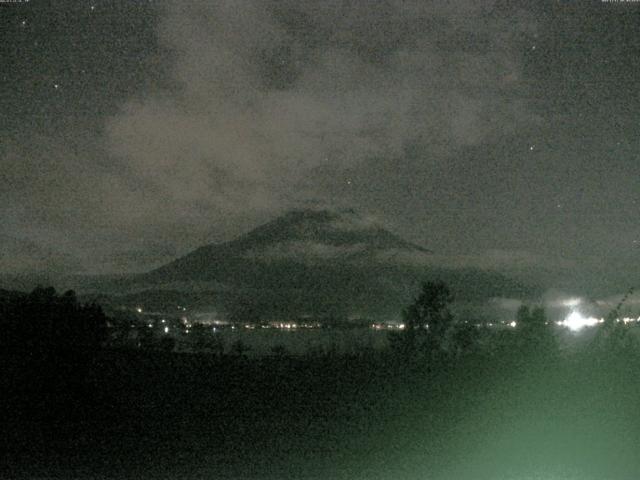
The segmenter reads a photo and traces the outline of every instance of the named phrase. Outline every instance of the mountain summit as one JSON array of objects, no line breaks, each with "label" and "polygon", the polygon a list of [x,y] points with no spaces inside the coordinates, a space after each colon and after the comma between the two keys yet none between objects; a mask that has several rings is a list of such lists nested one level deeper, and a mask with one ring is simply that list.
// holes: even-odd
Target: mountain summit
[{"label": "mountain summit", "polygon": [[388,262],[396,258],[428,256],[431,252],[423,247],[408,242],[389,232],[376,222],[360,215],[352,210],[294,210],[228,242],[204,246],[179,259],[152,272],[152,276],[167,276],[177,279],[225,280],[219,277],[220,270],[229,271],[226,267],[230,262],[238,265],[252,263],[265,263],[271,265],[280,262],[314,265],[330,264],[337,265]]},{"label": "mountain summit", "polygon": [[374,221],[363,217],[351,210],[294,210],[246,234],[232,242],[237,247],[245,249],[272,247],[275,245],[290,244],[298,242],[310,245],[324,245],[337,248],[359,246],[363,249],[406,249],[429,253],[426,249],[409,243],[390,233]]}]

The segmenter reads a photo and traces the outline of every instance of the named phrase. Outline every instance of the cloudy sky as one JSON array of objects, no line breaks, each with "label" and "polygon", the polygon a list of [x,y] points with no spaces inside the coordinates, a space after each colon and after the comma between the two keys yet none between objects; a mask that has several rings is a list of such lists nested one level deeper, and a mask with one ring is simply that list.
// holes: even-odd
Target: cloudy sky
[{"label": "cloudy sky", "polygon": [[377,218],[401,236],[443,255],[486,259],[485,264],[524,260],[632,270],[640,252],[640,177],[639,146],[640,2],[535,2],[390,0],[386,1],[311,0],[129,1],[102,0],[64,1],[26,0],[0,4],[0,163],[0,271],[38,270],[98,272],[141,271],[206,243],[227,240],[292,208],[311,206],[350,207]]}]

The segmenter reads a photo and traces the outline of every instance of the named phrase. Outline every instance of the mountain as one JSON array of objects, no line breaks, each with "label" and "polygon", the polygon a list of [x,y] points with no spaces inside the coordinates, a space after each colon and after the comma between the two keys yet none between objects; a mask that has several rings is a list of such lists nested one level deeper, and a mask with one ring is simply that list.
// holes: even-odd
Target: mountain
[{"label": "mountain", "polygon": [[297,210],[292,211],[229,242],[204,246],[137,279],[138,283],[150,288],[175,290],[176,286],[210,284],[212,289],[207,296],[210,305],[232,317],[245,319],[294,317],[306,315],[340,318],[367,317],[397,318],[402,308],[413,297],[421,281],[436,277],[447,281],[459,298],[487,298],[491,296],[524,296],[528,288],[497,273],[471,269],[448,270],[430,265],[431,252],[424,247],[405,241],[375,222],[350,210]]},{"label": "mountain", "polygon": [[[244,278],[246,271],[233,272],[233,267],[251,268],[259,264],[274,267],[282,263],[292,263],[309,266],[333,265],[343,267],[347,264],[378,263],[399,254],[426,257],[430,253],[427,249],[403,240],[375,223],[360,216],[351,210],[338,211],[318,210],[294,210],[229,242],[221,244],[204,246],[187,255],[152,272],[149,277],[176,280],[210,280],[229,281],[229,274],[239,273]],[[238,281],[246,281],[239,277]]]}]

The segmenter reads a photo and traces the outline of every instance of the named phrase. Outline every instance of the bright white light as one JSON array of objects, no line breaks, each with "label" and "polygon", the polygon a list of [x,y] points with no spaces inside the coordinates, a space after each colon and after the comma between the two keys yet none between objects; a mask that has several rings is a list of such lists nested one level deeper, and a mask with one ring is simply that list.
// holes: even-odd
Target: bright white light
[{"label": "bright white light", "polygon": [[165,327],[164,328],[164,333],[168,333],[169,331],[169,327],[167,326]]},{"label": "bright white light", "polygon": [[577,311],[572,311],[565,319],[561,324],[568,328],[572,331],[578,331],[585,327],[589,327],[594,326],[599,323],[599,319],[592,317],[585,317]]},{"label": "bright white light", "polygon": [[509,323],[509,326],[513,328],[515,328],[517,325],[516,321],[513,321]]}]

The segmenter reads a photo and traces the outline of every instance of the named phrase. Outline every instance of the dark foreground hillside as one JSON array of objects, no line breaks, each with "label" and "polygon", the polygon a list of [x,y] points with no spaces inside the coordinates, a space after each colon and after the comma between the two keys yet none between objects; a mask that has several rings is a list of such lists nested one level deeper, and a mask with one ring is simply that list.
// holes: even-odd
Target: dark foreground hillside
[{"label": "dark foreground hillside", "polygon": [[2,478],[94,478],[375,479],[429,478],[458,479],[536,478],[631,479],[640,471],[640,458],[636,452],[640,434],[638,356],[633,351],[599,352],[590,351],[547,357],[526,355],[516,351],[472,354],[454,361],[406,364],[385,356],[246,359],[156,352],[104,351],[93,357],[59,353],[48,359],[3,358],[3,415],[2,444],[4,463]]}]

